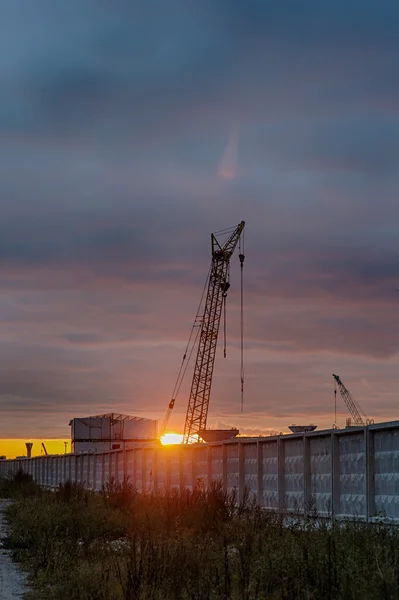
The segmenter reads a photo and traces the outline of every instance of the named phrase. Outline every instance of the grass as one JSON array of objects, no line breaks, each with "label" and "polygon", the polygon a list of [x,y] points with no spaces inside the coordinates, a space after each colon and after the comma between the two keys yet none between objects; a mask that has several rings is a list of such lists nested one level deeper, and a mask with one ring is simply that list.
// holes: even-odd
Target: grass
[{"label": "grass", "polygon": [[228,600],[337,599],[354,600],[399,599],[399,528],[350,522],[335,526],[316,519],[285,522],[283,515],[266,513],[247,499],[240,505],[215,483],[209,491],[179,492],[173,490],[165,494],[138,494],[129,481],[118,483],[111,481],[101,493],[93,493],[76,484],[66,483],[55,492],[43,491],[20,473],[14,479],[0,482],[0,496],[6,492],[16,500],[7,510],[12,532],[7,543],[29,574],[33,590],[30,597],[35,599],[124,600]]}]

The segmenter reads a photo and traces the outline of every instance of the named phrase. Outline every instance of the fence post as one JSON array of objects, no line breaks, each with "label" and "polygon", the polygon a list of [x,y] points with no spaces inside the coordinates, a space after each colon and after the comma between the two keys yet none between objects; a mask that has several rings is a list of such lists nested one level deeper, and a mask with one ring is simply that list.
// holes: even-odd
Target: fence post
[{"label": "fence post", "polygon": [[91,481],[90,482],[91,468],[91,453],[88,453],[87,456],[87,465],[86,482],[86,486],[90,489]]},{"label": "fence post", "polygon": [[212,476],[212,447],[209,445],[207,449],[207,489],[209,490],[211,486]]},{"label": "fence post", "polygon": [[[180,445],[179,448],[179,480],[180,494],[184,494],[183,493],[185,489],[184,468],[184,462],[183,445]],[[156,449],[154,449],[154,461],[155,461]],[[155,462],[154,463],[155,466]]]},{"label": "fence post", "polygon": [[128,482],[128,471],[127,456],[127,452],[126,447],[124,444],[123,451],[123,477],[124,481]]},{"label": "fence post", "polygon": [[241,504],[244,500],[245,480],[245,451],[243,442],[239,441],[238,444],[238,473],[239,495],[239,500]]},{"label": "fence post", "polygon": [[303,433],[303,462],[304,484],[304,514],[307,514],[311,508],[312,504],[311,501],[312,497],[311,488],[311,469],[310,446],[310,440],[306,433]]},{"label": "fence post", "polygon": [[136,448],[133,448],[133,464],[132,475],[135,489],[137,490],[138,489],[137,482],[137,459],[136,455],[137,453]]},{"label": "fence post", "polygon": [[263,450],[260,439],[257,442],[257,487],[258,505],[262,507],[263,505]]},{"label": "fence post", "polygon": [[365,489],[366,495],[366,518],[368,522],[376,514],[375,499],[375,453],[374,434],[367,425],[364,430],[365,438],[366,469]]},{"label": "fence post", "polygon": [[277,439],[277,452],[278,474],[278,494],[279,510],[285,510],[286,503],[285,496],[285,449],[284,442],[280,434]]},{"label": "fence post", "polygon": [[144,495],[147,490],[147,462],[145,452],[145,448],[141,448],[141,489]]},{"label": "fence post", "polygon": [[223,491],[226,492],[228,488],[227,483],[227,444],[223,443],[222,444],[222,450],[223,480]]},{"label": "fence post", "polygon": [[111,480],[113,477],[113,455],[112,451],[107,451],[108,455],[108,481],[112,481]]},{"label": "fence post", "polygon": [[339,441],[338,434],[333,430],[331,434],[331,473],[332,491],[331,495],[332,499],[332,519],[334,520],[340,511],[340,458]]},{"label": "fence post", "polygon": [[98,456],[96,452],[94,452],[93,455],[93,472],[92,489],[95,491],[97,488],[97,460]]},{"label": "fence post", "polygon": [[191,458],[191,462],[192,480],[192,491],[196,490],[197,484],[197,473],[196,456],[196,452],[194,448],[190,449]]}]

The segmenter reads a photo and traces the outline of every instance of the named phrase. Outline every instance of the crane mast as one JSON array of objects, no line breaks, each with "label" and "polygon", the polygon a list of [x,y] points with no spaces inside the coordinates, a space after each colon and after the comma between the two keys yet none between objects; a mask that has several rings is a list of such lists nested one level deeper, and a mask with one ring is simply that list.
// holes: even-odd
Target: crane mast
[{"label": "crane mast", "polygon": [[[342,382],[339,376],[335,374],[333,374],[335,381],[338,386],[340,393],[354,421],[354,426],[365,426],[366,423],[369,424],[368,419],[365,424],[365,422],[361,414],[367,419],[367,415],[364,412],[356,403],[348,390]],[[335,390],[335,396],[336,394],[336,388]]]},{"label": "crane mast", "polygon": [[[185,422],[183,438],[183,443],[199,442],[199,431],[206,429],[206,426],[216,349],[223,304],[230,286],[229,279],[229,269],[230,259],[239,241],[245,225],[243,220],[223,244],[219,243],[215,235],[211,234],[212,256],[212,261],[205,305],[202,321],[194,371]],[[240,252],[239,258],[242,267],[245,256]]]}]

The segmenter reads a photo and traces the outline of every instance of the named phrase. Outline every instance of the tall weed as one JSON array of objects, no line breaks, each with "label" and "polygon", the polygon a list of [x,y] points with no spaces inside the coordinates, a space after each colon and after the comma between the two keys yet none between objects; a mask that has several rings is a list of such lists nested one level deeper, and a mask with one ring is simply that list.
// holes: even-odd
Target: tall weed
[{"label": "tall weed", "polygon": [[[227,494],[217,482],[206,491],[200,489],[139,494],[129,481],[119,482],[111,480],[99,494],[69,482],[51,493],[38,489],[24,498],[18,491],[15,503],[7,510],[12,530],[8,543],[29,571],[33,588],[32,598],[64,598],[84,600],[306,600],[339,599],[352,600],[399,599],[399,532],[397,528],[356,522],[347,522],[333,527],[313,514],[307,520],[287,519],[286,515],[270,513],[259,509],[246,494],[240,504],[236,496]],[[21,490],[22,481],[7,482],[6,486]]]}]

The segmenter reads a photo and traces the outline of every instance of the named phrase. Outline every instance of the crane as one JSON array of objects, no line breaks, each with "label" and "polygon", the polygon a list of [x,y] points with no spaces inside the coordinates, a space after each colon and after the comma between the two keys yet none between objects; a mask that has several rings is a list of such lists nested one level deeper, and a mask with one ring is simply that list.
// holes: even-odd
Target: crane
[{"label": "crane", "polygon": [[[205,284],[200,304],[183,360],[178,379],[184,376],[187,366],[183,370],[183,364],[186,359],[191,338],[195,327],[197,331],[194,343],[189,354],[190,358],[199,337],[195,364],[185,421],[183,439],[183,443],[199,442],[199,432],[206,428],[209,403],[217,342],[223,306],[225,307],[226,303],[227,292],[230,286],[229,278],[230,272],[230,259],[237,245],[239,245],[239,257],[241,269],[241,293],[242,291],[242,273],[245,256],[243,246],[241,250],[241,239],[245,225],[243,221],[234,228],[211,234],[211,242],[212,258],[207,282],[208,284],[203,314],[199,314],[206,288]],[[161,437],[165,432],[167,424],[175,404],[176,394],[181,385],[181,381],[175,387],[161,429]],[[243,362],[242,339],[241,342],[241,394],[243,399]],[[243,320],[241,318],[241,339],[243,331],[242,326]],[[241,317],[242,315],[242,301],[241,303]],[[220,240],[227,237],[224,242]]]},{"label": "crane", "polygon": [[342,382],[339,376],[333,373],[333,375],[335,382],[335,387],[334,391],[335,397],[337,392],[336,388],[337,384],[342,397],[353,419],[355,426],[363,426],[368,425],[374,422],[372,419],[368,419],[366,414],[361,407],[357,404],[348,390]]},{"label": "crane", "polygon": [[[242,221],[231,234],[222,246],[215,235],[211,234],[212,256],[211,269],[205,306],[200,333],[200,337],[185,422],[183,437],[183,443],[196,442],[199,438],[199,432],[206,428],[209,403],[217,341],[222,310],[229,287],[229,271],[230,259],[239,241],[246,222]],[[239,257],[242,270],[245,257],[240,251]]]}]

